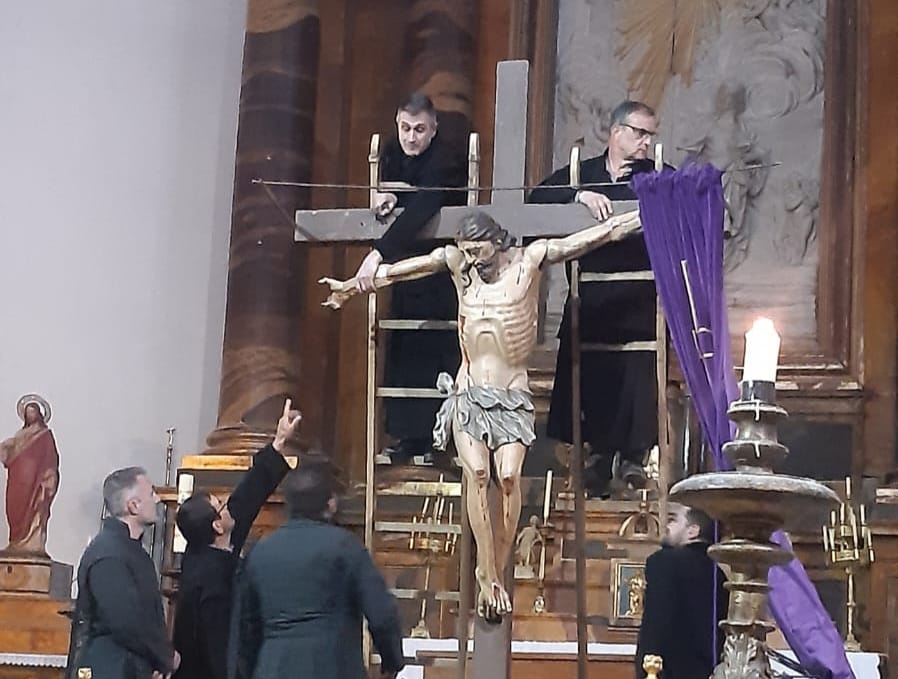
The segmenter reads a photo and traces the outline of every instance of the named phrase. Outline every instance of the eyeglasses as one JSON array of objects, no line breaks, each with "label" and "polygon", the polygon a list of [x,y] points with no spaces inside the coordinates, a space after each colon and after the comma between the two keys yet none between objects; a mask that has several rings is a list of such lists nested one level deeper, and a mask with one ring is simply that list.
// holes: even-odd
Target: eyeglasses
[{"label": "eyeglasses", "polygon": [[643,138],[652,139],[657,135],[657,131],[652,131],[632,125],[625,122],[620,124],[629,128],[636,134],[638,138],[642,139]]}]

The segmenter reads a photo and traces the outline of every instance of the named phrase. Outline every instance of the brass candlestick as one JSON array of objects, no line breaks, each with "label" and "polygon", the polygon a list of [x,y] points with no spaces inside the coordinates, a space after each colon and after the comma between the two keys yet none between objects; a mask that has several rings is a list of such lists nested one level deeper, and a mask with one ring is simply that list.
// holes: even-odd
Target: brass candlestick
[{"label": "brass candlestick", "polygon": [[767,619],[768,570],[771,566],[785,564],[793,558],[792,552],[769,541],[771,534],[788,523],[814,517],[839,500],[832,490],[813,480],[772,473],[774,468],[787,456],[789,450],[777,440],[777,422],[788,414],[775,404],[774,381],[743,381],[741,398],[730,405],[728,416],[738,425],[735,440],[724,444],[723,451],[734,467],[734,471],[699,474],[677,483],[671,490],[670,500],[703,510],[723,523],[726,537],[708,550],[712,558],[731,567],[728,619],[720,623],[726,634],[722,663],[715,668],[714,679],[768,679],[771,675],[766,649],[766,636],[774,627]]},{"label": "brass candlestick", "polygon": [[846,480],[846,499],[840,503],[839,510],[831,511],[829,524],[823,526],[823,545],[826,552],[827,560],[831,565],[844,567],[847,581],[846,612],[846,634],[844,645],[845,651],[860,652],[862,648],[854,633],[854,624],[857,605],[855,595],[855,573],[857,568],[868,566],[874,562],[874,553],[872,545],[872,535],[866,519],[866,510],[863,504],[859,504],[859,516],[855,511],[851,495],[851,480],[849,476]]},{"label": "brass candlestick", "polygon": [[[409,540],[409,549],[423,552],[425,556],[425,581],[422,591],[419,621],[409,634],[414,638],[431,638],[426,623],[427,600],[426,596],[430,586],[430,579],[433,556],[441,553],[450,554],[454,553],[458,538],[458,533],[448,531],[453,519],[453,506],[451,500],[447,503],[442,488],[444,476],[440,474],[436,495],[425,498],[420,513],[412,517],[412,525],[419,527],[412,530]],[[444,512],[448,506],[448,519],[443,523]]]}]

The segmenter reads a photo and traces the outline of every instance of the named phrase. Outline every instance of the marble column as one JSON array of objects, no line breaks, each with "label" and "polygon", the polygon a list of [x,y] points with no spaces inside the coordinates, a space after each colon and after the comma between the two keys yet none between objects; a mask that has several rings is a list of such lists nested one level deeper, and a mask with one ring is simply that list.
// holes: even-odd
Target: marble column
[{"label": "marble column", "polygon": [[402,66],[405,73],[408,92],[420,89],[431,97],[438,111],[441,133],[467,144],[464,139],[471,126],[477,53],[479,0],[411,0],[404,37],[402,55]]},{"label": "marble column", "polygon": [[309,190],[285,187],[272,188],[277,206],[253,178],[309,181],[311,176],[314,120],[318,74],[320,30],[317,0],[249,0],[239,109],[234,196],[231,226],[228,283],[218,421],[207,441],[210,454],[251,454],[270,439],[286,396],[296,398],[299,393],[300,324],[305,250],[294,243],[291,216],[298,207],[308,205]]}]

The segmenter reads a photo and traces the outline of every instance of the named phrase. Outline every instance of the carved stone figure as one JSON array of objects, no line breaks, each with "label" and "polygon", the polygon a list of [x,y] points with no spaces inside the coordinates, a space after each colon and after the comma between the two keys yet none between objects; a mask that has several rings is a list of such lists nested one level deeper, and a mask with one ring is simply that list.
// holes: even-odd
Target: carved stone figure
[{"label": "carved stone figure", "polygon": [[773,236],[775,247],[774,252],[781,261],[790,264],[799,264],[804,258],[810,244],[816,236],[816,215],[819,191],[817,186],[810,190],[806,189],[806,181],[793,174],[784,181],[782,189],[782,196],[784,212],[776,224],[777,228]]},{"label": "carved stone figure", "polygon": [[[477,211],[462,220],[455,243],[435,249],[432,253],[379,267],[374,282],[377,289],[399,281],[423,277],[448,270],[456,288],[459,304],[459,342],[463,359],[455,379],[442,373],[437,386],[448,395],[440,410],[434,430],[434,447],[445,450],[451,432],[467,481],[468,514],[477,547],[476,577],[479,587],[477,612],[493,622],[511,612],[511,603],[502,579],[513,545],[521,508],[521,471],[525,453],[534,439],[534,409],[528,383],[528,363],[536,338],[540,280],[545,266],[574,258],[603,243],[623,238],[641,228],[637,212],[626,213],[564,238],[540,239],[524,247],[516,247],[510,234],[484,212]],[[341,281],[324,278],[332,293],[324,304],[337,309],[359,290],[356,280]],[[491,469],[495,469],[502,493],[502,520],[491,526],[488,496]]]},{"label": "carved stone figure", "polygon": [[534,559],[534,552],[537,546],[544,548],[543,539],[539,529],[539,520],[537,516],[531,515],[528,525],[523,528],[518,534],[516,542],[516,564],[532,571],[532,566]]},{"label": "carved stone figure", "polygon": [[54,436],[47,424],[51,416],[50,405],[37,394],[28,394],[20,399],[17,405],[17,413],[23,421],[23,427],[12,436],[0,443],[0,460],[8,471],[6,498],[6,511],[9,528],[9,546],[3,551],[8,554],[25,555],[46,557],[47,526],[50,514],[50,508],[58,489],[59,477],[59,458]]},{"label": "carved stone figure", "polygon": [[752,234],[747,217],[752,202],[763,190],[767,177],[767,168],[748,169],[754,166],[765,165],[769,159],[767,153],[759,148],[756,138],[743,121],[746,104],[746,93],[743,86],[732,86],[722,82],[716,91],[715,110],[710,126],[698,141],[687,144],[686,148],[702,160],[711,164],[724,171],[722,179],[726,209],[725,214],[725,228],[728,238],[726,245],[726,261],[728,268],[733,268],[745,259]]}]

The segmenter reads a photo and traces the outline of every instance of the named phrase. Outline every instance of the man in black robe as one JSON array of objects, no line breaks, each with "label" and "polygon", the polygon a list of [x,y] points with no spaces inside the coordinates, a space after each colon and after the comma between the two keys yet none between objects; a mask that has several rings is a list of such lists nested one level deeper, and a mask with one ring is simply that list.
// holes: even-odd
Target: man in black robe
[{"label": "man in black robe", "polygon": [[144,469],[136,466],[112,472],[103,482],[103,495],[108,517],[104,521],[100,532],[90,543],[82,556],[77,573],[78,591],[77,611],[86,629],[85,638],[75,660],[75,668],[90,668],[94,679],[163,679],[178,667],[180,659],[168,639],[156,569],[151,558],[142,547],[141,538],[146,527],[155,524],[159,499]]},{"label": "man in black robe", "polygon": [[[397,137],[387,143],[381,158],[381,180],[421,187],[463,187],[466,183],[466,165],[463,156],[449,147],[449,142],[438,134],[437,119],[433,103],[426,95],[416,91],[399,107],[396,117]],[[435,242],[418,239],[418,234],[443,205],[462,205],[466,194],[461,191],[397,191],[393,193],[378,193],[376,207],[377,215],[386,216],[399,206],[403,209],[361,264],[356,275],[361,291],[374,290],[373,279],[379,264],[429,252],[435,247]],[[455,373],[461,360],[454,332],[441,330],[422,331],[392,331],[389,336],[385,380],[388,386],[426,388],[435,388],[437,375],[441,372]],[[386,450],[394,462],[404,462],[416,454],[430,455],[432,448],[432,431],[440,399],[397,398],[386,401],[386,431],[396,442]],[[405,319],[455,320],[457,316],[457,300],[447,273],[394,285],[391,312],[392,318]]]},{"label": "man in black robe", "polygon": [[[581,354],[581,402],[583,439],[592,449],[585,477],[588,491],[595,496],[606,496],[609,491],[615,453],[620,455],[619,478],[635,486],[644,483],[642,468],[646,451],[657,443],[657,394],[655,353],[642,351],[610,352],[590,351]],[[545,179],[528,197],[529,203],[561,203],[580,202],[599,220],[610,217],[613,201],[637,199],[627,183],[633,174],[653,170],[654,164],[646,155],[657,130],[658,120],[651,108],[639,102],[625,101],[612,112],[608,147],[603,155],[581,162],[581,184],[611,184],[578,190],[570,187],[570,166],[566,166]],[[656,294],[653,281],[614,281],[581,284],[580,338],[582,342],[616,344],[655,339]],[[566,304],[559,334],[560,340],[547,429],[549,437],[572,443],[572,380],[570,304]],[[651,270],[642,234],[598,248],[580,258],[581,271],[606,273]]]},{"label": "man in black robe", "polygon": [[174,644],[181,656],[181,664],[173,679],[226,679],[234,578],[241,552],[253,522],[267,499],[287,474],[289,467],[283,456],[284,446],[297,430],[301,417],[298,411],[291,410],[291,400],[287,398],[273,441],[255,454],[251,468],[236,486],[225,504],[216,496],[206,493],[194,494],[181,505],[176,518],[177,524],[188,544],[182,563],[174,628]]},{"label": "man in black robe", "polygon": [[645,568],[646,584],[644,605],[635,658],[637,679],[645,676],[642,666],[644,655],[661,655],[663,662],[663,678],[668,679],[691,679],[710,676],[721,655],[724,636],[717,623],[726,616],[729,601],[723,572],[707,554],[708,545],[714,542],[714,523],[704,512],[681,505],[671,503],[666,533],[661,549],[648,557]]},{"label": "man in black robe", "polygon": [[330,523],[336,511],[335,481],[330,468],[322,464],[304,464],[288,475],[283,487],[289,514],[288,523],[259,542],[247,558],[240,589],[240,634],[237,649],[238,663],[247,679],[288,679],[303,677],[318,679],[367,679],[362,650],[362,617],[366,619],[376,649],[381,658],[381,676],[392,677],[403,668],[402,635],[397,605],[366,549],[351,532]]}]

